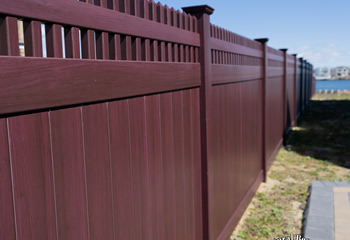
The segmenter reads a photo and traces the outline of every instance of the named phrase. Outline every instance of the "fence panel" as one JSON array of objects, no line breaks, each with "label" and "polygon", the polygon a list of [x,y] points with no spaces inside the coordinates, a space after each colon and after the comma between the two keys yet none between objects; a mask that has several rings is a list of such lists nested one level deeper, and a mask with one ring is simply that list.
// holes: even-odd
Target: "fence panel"
[{"label": "fence panel", "polygon": [[[0,63],[4,67],[0,74],[1,150],[2,186],[1,225],[6,227],[1,236],[6,239],[202,239],[200,202],[201,194],[199,103],[200,67],[198,60],[199,37],[197,19],[192,16],[149,1],[99,1],[89,2],[63,1],[59,4],[53,1],[24,1],[13,2],[1,1],[2,8],[1,37],[5,35],[6,45],[1,44]],[[23,19],[25,57],[12,57],[19,54],[18,48],[9,45],[17,35],[17,19]],[[70,14],[68,9],[76,9],[75,14]]]},{"label": "fence panel", "polygon": [[278,151],[281,146],[284,132],[284,124],[285,102],[284,67],[284,52],[268,47],[267,54],[268,64],[266,88],[266,134],[265,138],[266,144],[266,156],[267,164],[269,167],[272,163],[272,160]]},{"label": "fence panel", "polygon": [[262,181],[262,105],[263,51],[261,43],[243,37],[215,26],[211,24],[211,36],[210,40],[212,56],[212,91],[211,114],[209,135],[212,144],[210,148],[211,154],[208,159],[209,179],[209,207],[210,239],[224,239],[228,237],[232,228],[236,223],[249,200],[249,195],[253,192],[257,182]]},{"label": "fence panel", "polygon": [[293,125],[312,95],[312,65],[266,45],[266,41],[254,41],[210,24],[210,15],[214,10],[207,6],[184,8],[184,12],[147,0],[62,0],[59,4],[53,0],[0,0],[0,128],[0,185],[2,192],[0,196],[0,239],[63,239],[67,240],[92,239],[189,239],[227,239],[233,230],[266,173],[266,161],[270,166],[281,144],[286,127]]}]

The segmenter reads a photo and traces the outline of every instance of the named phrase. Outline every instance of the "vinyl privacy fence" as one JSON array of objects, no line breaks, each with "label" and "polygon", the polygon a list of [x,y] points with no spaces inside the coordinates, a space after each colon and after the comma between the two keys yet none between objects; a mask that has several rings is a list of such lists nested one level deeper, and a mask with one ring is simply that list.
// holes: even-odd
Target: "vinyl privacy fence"
[{"label": "vinyl privacy fence", "polygon": [[[185,7],[183,12],[146,0],[101,0],[97,1],[53,0],[0,0],[0,239],[34,240],[59,239],[69,240],[90,239],[168,239],[227,239],[264,177],[282,143],[284,136],[293,125],[313,94],[312,65],[287,53],[267,46],[267,39],[251,40],[210,24],[210,19],[213,9],[207,6]],[[19,46],[19,37],[23,35],[23,46]],[[20,56],[21,49],[25,56]]]}]

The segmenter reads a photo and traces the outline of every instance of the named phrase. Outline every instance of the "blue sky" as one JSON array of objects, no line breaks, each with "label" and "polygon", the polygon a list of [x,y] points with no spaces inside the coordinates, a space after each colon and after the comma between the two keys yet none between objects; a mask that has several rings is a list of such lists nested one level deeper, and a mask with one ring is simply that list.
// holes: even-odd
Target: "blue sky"
[{"label": "blue sky", "polygon": [[332,67],[342,65],[350,66],[350,0],[239,0],[225,0],[221,1],[207,0],[161,0],[160,2],[176,9],[187,6],[207,4],[216,9],[211,17],[211,23],[252,39],[265,37],[269,38],[269,45],[275,48],[289,48],[288,53],[297,53],[312,63],[315,67],[324,66],[328,66]]}]

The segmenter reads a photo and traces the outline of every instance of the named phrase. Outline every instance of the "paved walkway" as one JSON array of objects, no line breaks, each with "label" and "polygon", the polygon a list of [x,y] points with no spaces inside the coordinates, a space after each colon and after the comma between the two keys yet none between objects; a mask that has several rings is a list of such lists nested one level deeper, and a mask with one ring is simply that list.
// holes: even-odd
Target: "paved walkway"
[{"label": "paved walkway", "polygon": [[304,232],[305,237],[311,240],[346,240],[350,239],[350,182],[338,182],[314,181],[311,187],[311,193],[305,213]]}]

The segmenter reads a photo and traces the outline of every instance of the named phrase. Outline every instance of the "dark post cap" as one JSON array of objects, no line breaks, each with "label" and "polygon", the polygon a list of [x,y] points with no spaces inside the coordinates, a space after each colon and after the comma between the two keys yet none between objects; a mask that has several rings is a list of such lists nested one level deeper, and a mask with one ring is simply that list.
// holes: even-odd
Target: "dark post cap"
[{"label": "dark post cap", "polygon": [[287,52],[289,50],[286,48],[280,48],[282,49],[278,49],[283,52]]},{"label": "dark post cap", "polygon": [[194,15],[195,14],[202,14],[207,13],[205,14],[211,15],[214,11],[215,10],[211,7],[207,5],[200,5],[196,6],[184,7],[182,8],[184,12]]},{"label": "dark post cap", "polygon": [[258,38],[254,40],[264,44],[265,43],[266,43],[270,40],[267,38]]},{"label": "dark post cap", "polygon": [[291,55],[296,57],[297,55],[298,54],[293,54]]}]

